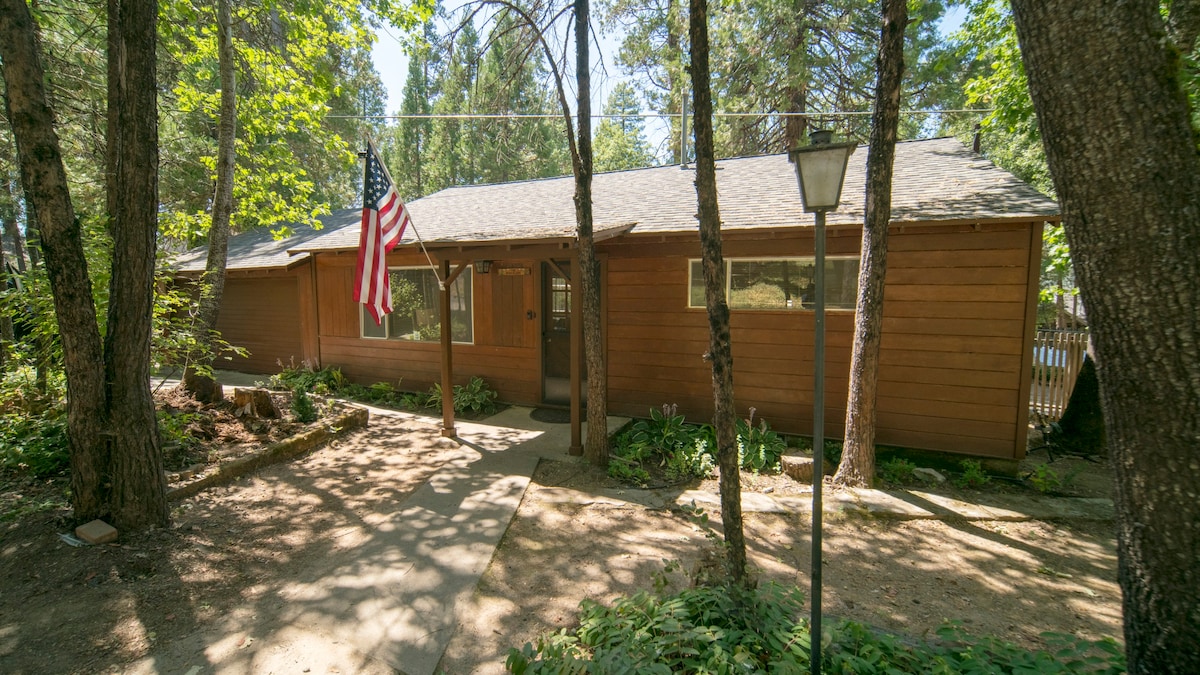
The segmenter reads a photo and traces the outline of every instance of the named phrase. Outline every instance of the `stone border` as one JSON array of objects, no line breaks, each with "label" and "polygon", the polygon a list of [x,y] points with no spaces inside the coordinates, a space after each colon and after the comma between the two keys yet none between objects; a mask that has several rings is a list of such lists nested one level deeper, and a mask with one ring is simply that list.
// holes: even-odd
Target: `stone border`
[{"label": "stone border", "polygon": [[345,432],[368,426],[369,410],[355,406],[352,410],[341,415],[332,421],[270,445],[258,453],[245,456],[218,466],[215,472],[186,485],[167,491],[167,501],[176,501],[193,496],[210,487],[226,484],[255,470],[298,457],[314,449]]}]

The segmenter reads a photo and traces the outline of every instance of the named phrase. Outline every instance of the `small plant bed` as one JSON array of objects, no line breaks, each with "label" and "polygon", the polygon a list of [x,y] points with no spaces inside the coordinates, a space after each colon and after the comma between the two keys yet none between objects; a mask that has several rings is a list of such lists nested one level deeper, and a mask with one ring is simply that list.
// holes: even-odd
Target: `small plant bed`
[{"label": "small plant bed", "polygon": [[[441,416],[442,394],[440,385],[436,384],[423,393],[401,389],[401,383],[377,382],[367,386],[350,382],[338,368],[331,367],[315,370],[305,364],[297,365],[293,363],[282,367],[281,373],[271,376],[267,384],[272,390],[287,391],[301,391],[321,396],[333,396],[385,408],[425,415]],[[482,420],[508,407],[498,402],[498,394],[482,378],[472,377],[466,385],[455,385],[453,389],[454,410],[457,418],[468,420]]]},{"label": "small plant bed", "polygon": [[[650,408],[648,419],[634,421],[614,437],[608,469],[608,476],[626,485],[647,488],[664,487],[709,479],[716,474],[716,434],[712,425],[688,423],[675,405],[667,404],[658,409]],[[736,427],[740,466],[743,470],[757,474],[779,474],[779,460],[788,447],[783,437],[771,430],[766,420],[754,417],[755,410],[751,409],[748,418],[737,420]]]},{"label": "small plant bed", "polygon": [[[616,599],[610,607],[587,599],[580,606],[577,628],[559,630],[510,651],[505,666],[514,674],[585,672],[696,673],[717,672],[772,673],[809,673],[812,643],[801,590],[769,582],[752,591],[730,586],[698,586],[667,594],[656,579],[657,590]],[[852,621],[841,621],[823,631],[822,670],[860,675],[903,673],[1125,673],[1124,650],[1112,639],[1089,640],[1066,634],[1044,633],[1047,649],[1029,650],[998,639],[971,636],[957,623],[944,623],[933,640],[915,640],[886,633]]]}]

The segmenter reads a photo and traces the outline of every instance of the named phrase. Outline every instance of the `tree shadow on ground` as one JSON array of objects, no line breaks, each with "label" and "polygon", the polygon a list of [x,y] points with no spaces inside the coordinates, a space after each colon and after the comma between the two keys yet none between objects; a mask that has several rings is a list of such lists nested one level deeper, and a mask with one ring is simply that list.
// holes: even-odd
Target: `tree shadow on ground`
[{"label": "tree shadow on ground", "polygon": [[[827,517],[824,533],[824,608],[829,616],[848,618],[907,635],[928,637],[946,619],[960,619],[969,633],[995,635],[1028,647],[1042,646],[1042,631],[1073,632],[1087,637],[1120,636],[1121,618],[1114,543],[1110,523],[1087,523],[1074,527],[1049,523],[887,521],[837,514]],[[676,561],[688,573],[715,547],[704,528],[682,511],[619,500],[612,490],[581,489],[576,500],[563,499],[557,477],[566,471],[544,461],[488,572],[462,615],[462,626],[448,648],[441,667],[451,673],[502,673],[506,652],[550,631],[575,625],[578,603],[585,598],[609,604],[615,597],[653,588],[667,561]],[[811,543],[809,515],[748,513],[745,518],[749,557],[759,579],[797,585],[808,597]],[[719,513],[711,513],[711,528],[720,532]],[[676,587],[688,581],[680,575],[672,576]],[[575,476],[568,483],[583,485],[587,479]]]}]

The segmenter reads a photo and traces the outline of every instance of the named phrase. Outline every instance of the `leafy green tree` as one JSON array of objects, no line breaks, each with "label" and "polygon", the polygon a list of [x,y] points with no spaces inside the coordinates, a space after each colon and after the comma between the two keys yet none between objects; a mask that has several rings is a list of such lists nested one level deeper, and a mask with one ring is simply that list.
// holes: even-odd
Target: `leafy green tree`
[{"label": "leafy green tree", "polygon": [[[433,162],[427,162],[429,181],[428,193],[452,186],[478,183],[474,153],[485,141],[481,134],[479,120],[444,118],[434,120],[428,153]],[[473,24],[468,22],[459,29],[452,42],[446,66],[437,82],[436,102],[433,107],[433,113],[444,115],[458,115],[473,112],[471,108],[478,72],[479,54],[479,36]]]},{"label": "leafy green tree", "polygon": [[597,125],[594,138],[596,171],[610,171],[645,167],[653,164],[654,157],[644,132],[644,123],[640,118],[628,116],[640,114],[640,107],[634,87],[625,81],[614,86],[604,111],[605,115],[620,115],[624,117],[604,119]]},{"label": "leafy green tree", "polygon": [[[433,186],[429,176],[429,167],[434,161],[430,146],[434,130],[433,119],[401,118],[395,128],[387,131],[381,150],[396,182],[398,191],[403,199],[414,199],[428,194]],[[403,95],[401,115],[428,115],[432,113],[437,91],[437,83],[442,66],[441,53],[436,43],[438,39],[433,21],[425,21],[421,36],[408,48],[409,64]]]}]

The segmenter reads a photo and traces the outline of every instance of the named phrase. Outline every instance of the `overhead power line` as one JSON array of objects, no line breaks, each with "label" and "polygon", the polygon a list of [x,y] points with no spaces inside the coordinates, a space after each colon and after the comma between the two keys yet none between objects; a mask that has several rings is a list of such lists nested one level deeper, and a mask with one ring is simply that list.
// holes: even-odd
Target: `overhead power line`
[{"label": "overhead power line", "polygon": [[[468,113],[464,114],[406,114],[384,115],[327,115],[326,119],[367,119],[390,120],[415,119],[444,119],[455,120],[478,119],[560,119],[562,114],[535,114],[513,113],[495,114]],[[713,113],[713,117],[810,117],[814,118],[871,115],[871,111],[796,112],[772,112]],[[636,114],[591,114],[592,119],[605,119],[680,118],[682,113],[640,113]],[[993,112],[993,109],[953,109],[949,110],[900,110],[901,115],[933,115],[971,113],[985,114]]]}]

